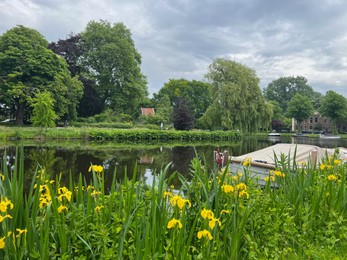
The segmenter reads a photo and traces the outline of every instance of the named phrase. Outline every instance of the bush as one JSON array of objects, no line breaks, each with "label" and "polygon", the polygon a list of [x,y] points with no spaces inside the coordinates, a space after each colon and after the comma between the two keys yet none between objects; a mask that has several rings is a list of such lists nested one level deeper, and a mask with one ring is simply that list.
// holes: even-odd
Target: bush
[{"label": "bush", "polygon": [[129,129],[133,127],[133,124],[131,123],[118,123],[100,122],[93,123],[81,122],[73,122],[72,121],[71,126],[78,127],[89,127],[104,128],[108,128],[125,129]]},{"label": "bush", "polygon": [[186,141],[202,141],[206,140],[217,141],[221,141],[234,140],[240,137],[238,132],[230,131],[217,131],[213,132],[205,131],[186,131],[164,130],[130,130],[126,131],[122,130],[90,130],[90,138],[98,140],[120,140],[133,141],[158,140],[165,141],[169,140]]}]

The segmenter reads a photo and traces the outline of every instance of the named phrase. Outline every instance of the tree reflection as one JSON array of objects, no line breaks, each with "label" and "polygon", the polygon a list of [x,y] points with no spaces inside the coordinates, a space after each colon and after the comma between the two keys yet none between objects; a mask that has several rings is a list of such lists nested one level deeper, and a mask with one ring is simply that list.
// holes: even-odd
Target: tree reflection
[{"label": "tree reflection", "polygon": [[195,154],[194,148],[191,146],[187,146],[183,147],[174,147],[172,150],[172,170],[180,173],[186,177],[188,177],[188,170],[190,166],[191,160],[194,158]]}]

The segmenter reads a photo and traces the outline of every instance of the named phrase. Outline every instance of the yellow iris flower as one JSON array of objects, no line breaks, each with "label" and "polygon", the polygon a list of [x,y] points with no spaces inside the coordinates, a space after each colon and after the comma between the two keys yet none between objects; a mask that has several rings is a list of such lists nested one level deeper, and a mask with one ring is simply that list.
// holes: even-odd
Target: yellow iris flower
[{"label": "yellow iris flower", "polygon": [[197,235],[198,239],[200,239],[204,237],[209,238],[207,239],[212,240],[213,238],[211,234],[208,230],[201,230],[203,231],[199,231]]},{"label": "yellow iris flower", "polygon": [[203,209],[201,213],[201,216],[205,219],[212,219],[214,218],[214,214],[211,210]]},{"label": "yellow iris flower", "polygon": [[183,226],[181,222],[179,222],[181,221],[174,218],[168,222],[167,227],[168,229],[172,229],[173,227],[178,226],[178,227],[180,230]]}]

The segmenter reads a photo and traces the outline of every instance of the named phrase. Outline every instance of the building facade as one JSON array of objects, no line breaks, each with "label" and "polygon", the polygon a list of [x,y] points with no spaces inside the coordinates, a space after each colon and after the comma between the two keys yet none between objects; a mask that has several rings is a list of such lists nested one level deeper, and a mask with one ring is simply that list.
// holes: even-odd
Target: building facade
[{"label": "building facade", "polygon": [[[326,133],[331,133],[332,131],[332,124],[331,119],[326,117],[322,117],[318,112],[315,112],[311,117],[305,120],[301,123],[301,128],[303,132],[312,133],[316,132],[317,133],[321,131],[325,132]],[[297,131],[298,127],[298,123],[294,119],[292,122],[292,131]]]}]

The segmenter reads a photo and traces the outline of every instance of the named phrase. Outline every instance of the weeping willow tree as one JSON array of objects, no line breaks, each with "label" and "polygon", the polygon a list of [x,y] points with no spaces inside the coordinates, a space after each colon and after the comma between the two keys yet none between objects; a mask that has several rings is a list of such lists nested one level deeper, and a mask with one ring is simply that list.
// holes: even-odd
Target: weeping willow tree
[{"label": "weeping willow tree", "polygon": [[259,85],[259,79],[253,70],[245,66],[230,60],[218,58],[209,66],[209,70],[205,77],[212,83],[212,88],[213,102],[199,121],[200,125],[208,129],[239,130],[246,133],[255,132],[262,128],[267,128],[271,122],[272,112],[271,106],[266,104]]}]

